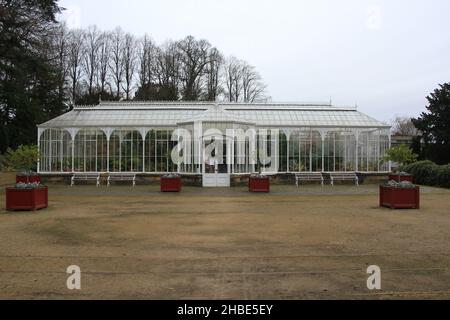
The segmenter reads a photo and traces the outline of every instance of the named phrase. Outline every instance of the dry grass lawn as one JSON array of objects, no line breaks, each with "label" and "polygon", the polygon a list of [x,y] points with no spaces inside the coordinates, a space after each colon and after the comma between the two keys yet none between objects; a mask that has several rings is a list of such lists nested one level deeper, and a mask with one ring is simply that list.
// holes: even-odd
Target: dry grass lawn
[{"label": "dry grass lawn", "polygon": [[[271,194],[248,194],[244,188],[218,189],[185,188],[183,194],[160,194],[156,186],[138,186],[134,190],[128,186],[103,187],[50,185],[50,208],[39,212],[6,213],[3,186],[0,191],[0,299],[307,299],[357,299],[450,298],[450,190],[423,188],[422,209],[393,211],[378,207],[378,194],[376,185],[361,186],[358,190],[352,186],[325,187],[313,186],[304,187],[299,191],[293,186],[275,186]],[[77,264],[82,270],[82,290],[74,292],[66,288],[66,267]],[[379,265],[382,270],[382,290],[373,292],[366,288],[368,265]],[[12,182],[13,176],[0,174],[0,185]]]}]

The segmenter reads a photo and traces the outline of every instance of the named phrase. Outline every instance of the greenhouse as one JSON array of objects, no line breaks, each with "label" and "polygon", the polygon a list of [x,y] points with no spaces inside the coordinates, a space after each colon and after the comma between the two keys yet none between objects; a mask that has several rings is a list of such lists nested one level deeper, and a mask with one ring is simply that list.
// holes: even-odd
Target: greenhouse
[{"label": "greenhouse", "polygon": [[235,175],[246,175],[257,172],[270,175],[303,172],[356,172],[369,173],[388,172],[390,168],[383,158],[390,145],[390,126],[376,120],[358,111],[356,107],[336,107],[329,104],[274,104],[246,104],[162,102],[102,102],[96,106],[78,106],[69,112],[38,126],[38,143],[40,150],[39,172],[43,174],[100,173],[120,172],[144,175],[160,175],[168,173],[178,173],[184,175],[200,175],[204,179],[212,176],[227,179]]}]

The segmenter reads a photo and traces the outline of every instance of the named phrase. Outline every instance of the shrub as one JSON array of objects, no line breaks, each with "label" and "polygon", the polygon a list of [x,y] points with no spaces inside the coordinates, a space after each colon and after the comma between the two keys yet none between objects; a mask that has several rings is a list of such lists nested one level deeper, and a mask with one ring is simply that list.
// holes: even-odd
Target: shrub
[{"label": "shrub", "polygon": [[34,145],[29,146],[25,146],[21,145],[15,150],[8,149],[4,157],[3,164],[4,168],[11,169],[18,171],[25,171],[28,175],[31,171],[36,170],[38,159],[39,161],[39,152],[38,147]]},{"label": "shrub", "polygon": [[439,166],[439,186],[443,187],[450,188],[450,165],[442,165],[444,166]]},{"label": "shrub", "polygon": [[430,161],[420,161],[401,167],[400,169],[410,174],[414,175],[414,182],[417,184],[432,186],[438,186],[443,187],[450,188],[450,164],[441,166],[434,163]]},{"label": "shrub", "polygon": [[390,161],[396,162],[401,165],[406,165],[412,163],[417,160],[418,156],[412,152],[412,151],[408,146],[404,145],[399,145],[401,146],[396,146],[391,148],[386,151],[386,155],[383,160],[387,162]]}]

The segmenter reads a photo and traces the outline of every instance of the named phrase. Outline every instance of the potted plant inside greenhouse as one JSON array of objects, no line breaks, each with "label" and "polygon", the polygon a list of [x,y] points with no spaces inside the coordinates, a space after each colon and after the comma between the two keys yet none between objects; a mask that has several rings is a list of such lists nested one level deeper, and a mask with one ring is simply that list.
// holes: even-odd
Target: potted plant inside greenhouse
[{"label": "potted plant inside greenhouse", "polygon": [[[412,163],[416,161],[418,156],[412,152],[412,151],[409,147],[404,145],[393,147],[387,150],[385,155],[384,161],[390,161],[395,163],[397,168]],[[392,173],[389,174],[389,181],[393,181],[400,182],[404,181],[413,182],[413,176],[405,172],[397,172],[396,168]]]},{"label": "potted plant inside greenhouse", "polygon": [[270,177],[268,176],[263,175],[259,173],[260,174],[255,174],[250,176],[249,181],[249,191],[252,192],[256,192],[269,193],[270,191]]},{"label": "potted plant inside greenhouse", "polygon": [[7,151],[6,158],[7,165],[9,166],[17,172],[16,177],[16,183],[23,183],[27,184],[32,183],[41,183],[41,178],[36,172],[37,164],[39,157],[39,151],[37,146],[22,146],[24,145],[18,147],[15,151],[9,150]]},{"label": "potted plant inside greenhouse", "polygon": [[177,174],[168,174],[161,177],[160,184],[161,193],[162,192],[181,192],[182,188],[182,183],[181,176]]},{"label": "potted plant inside greenhouse", "polygon": [[397,182],[392,180],[383,185],[380,186],[380,206],[389,208],[394,209],[420,209],[420,188],[408,181]]},{"label": "potted plant inside greenhouse", "polygon": [[5,192],[6,196],[6,211],[34,211],[48,207],[48,187],[41,184],[37,182],[31,183],[24,183],[20,182],[13,187],[7,187]]}]

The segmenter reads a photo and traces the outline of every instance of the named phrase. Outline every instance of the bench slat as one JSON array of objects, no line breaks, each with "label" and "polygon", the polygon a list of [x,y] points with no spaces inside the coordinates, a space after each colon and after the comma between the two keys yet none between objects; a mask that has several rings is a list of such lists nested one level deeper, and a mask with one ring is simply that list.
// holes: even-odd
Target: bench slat
[{"label": "bench slat", "polygon": [[96,182],[96,186],[99,187],[100,185],[100,174],[96,174],[92,173],[91,174],[87,173],[74,173],[71,178],[71,186],[74,186],[76,180],[77,181],[91,181],[95,180]]},{"label": "bench slat", "polygon": [[353,172],[349,173],[330,173],[331,183],[332,186],[334,186],[334,180],[341,181],[347,181],[352,180],[350,181],[355,181],[356,186],[359,186],[359,179],[357,174]]},{"label": "bench slat", "polygon": [[299,182],[304,181],[321,181],[321,183],[322,187],[324,185],[324,181],[322,173],[307,172],[304,172],[300,173],[296,173],[295,175],[296,179],[296,183],[297,189],[299,186]]},{"label": "bench slat", "polygon": [[132,184],[134,188],[136,184],[136,175],[134,174],[110,174],[108,177],[107,184],[108,188],[110,186],[110,182],[113,181],[132,181]]}]

